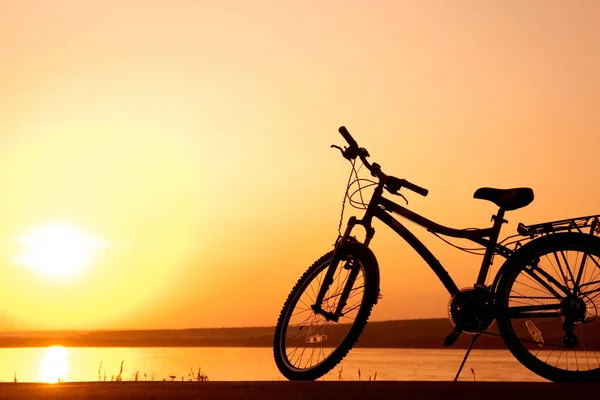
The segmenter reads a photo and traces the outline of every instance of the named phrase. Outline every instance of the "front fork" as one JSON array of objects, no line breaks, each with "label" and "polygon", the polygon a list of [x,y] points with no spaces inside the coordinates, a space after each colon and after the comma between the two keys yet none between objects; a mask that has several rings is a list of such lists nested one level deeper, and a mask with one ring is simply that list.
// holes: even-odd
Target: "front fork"
[{"label": "front fork", "polygon": [[[371,225],[363,220],[357,220],[354,216],[349,219],[347,227],[343,235],[336,242],[329,266],[318,293],[315,301],[311,308],[315,313],[324,316],[327,321],[338,322],[340,317],[343,316],[343,310],[346,305],[351,292],[360,269],[358,264],[352,254],[347,253],[344,248],[347,242],[358,241],[350,235],[355,225],[362,225],[366,231],[366,237],[363,245],[368,246],[375,232]],[[347,261],[343,268],[351,271],[345,284],[334,312],[326,311],[322,307],[326,294],[332,283],[339,264],[341,261]]]}]

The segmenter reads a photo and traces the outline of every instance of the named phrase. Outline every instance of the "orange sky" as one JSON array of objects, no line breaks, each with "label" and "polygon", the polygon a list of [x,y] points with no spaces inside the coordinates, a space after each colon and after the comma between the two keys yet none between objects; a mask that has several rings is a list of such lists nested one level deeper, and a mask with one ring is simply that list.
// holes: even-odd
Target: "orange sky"
[{"label": "orange sky", "polygon": [[[508,213],[503,236],[512,234],[518,221],[530,223],[600,212],[599,168],[595,161],[600,142],[600,23],[600,4],[594,1],[506,1],[498,3],[475,1],[159,1],[23,0],[0,4],[0,184],[2,191],[0,213],[0,330],[24,329],[165,328],[274,325],[286,295],[307,266],[330,248],[335,238],[348,164],[328,145],[343,142],[336,128],[344,124],[386,172],[406,178],[431,190],[427,199],[409,193],[410,208],[448,226],[486,226],[496,207],[471,195],[480,186],[533,186],[537,198],[528,208]],[[379,222],[373,246],[381,267],[383,300],[374,309],[373,320],[444,316],[448,298],[442,285],[424,263]],[[53,223],[63,223],[103,243],[86,267],[70,279],[52,280],[13,261],[20,248],[14,239]],[[462,287],[475,280],[480,259],[454,250],[416,229]]]}]

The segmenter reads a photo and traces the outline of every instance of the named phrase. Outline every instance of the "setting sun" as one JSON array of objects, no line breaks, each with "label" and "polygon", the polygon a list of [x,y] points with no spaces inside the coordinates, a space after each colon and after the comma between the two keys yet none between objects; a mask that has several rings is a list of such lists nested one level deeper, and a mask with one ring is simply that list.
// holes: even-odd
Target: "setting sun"
[{"label": "setting sun", "polygon": [[53,277],[66,277],[75,274],[87,265],[92,257],[94,251],[101,243],[84,235],[69,225],[50,225],[37,228],[16,240],[25,248],[15,261],[19,264],[27,266],[46,276]]},{"label": "setting sun", "polygon": [[46,349],[44,357],[40,362],[41,375],[40,378],[43,382],[54,383],[65,380],[67,371],[69,364],[69,352],[62,346],[51,346]]}]

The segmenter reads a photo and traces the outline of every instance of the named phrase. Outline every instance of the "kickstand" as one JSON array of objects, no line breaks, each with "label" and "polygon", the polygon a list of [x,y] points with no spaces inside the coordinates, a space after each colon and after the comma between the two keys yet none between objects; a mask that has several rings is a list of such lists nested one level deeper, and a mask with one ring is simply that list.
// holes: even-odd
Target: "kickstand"
[{"label": "kickstand", "polygon": [[454,379],[454,382],[457,382],[459,376],[462,370],[467,359],[474,344],[477,339],[481,334],[482,333],[477,333],[479,334],[474,335],[467,350],[462,362],[460,366]]}]

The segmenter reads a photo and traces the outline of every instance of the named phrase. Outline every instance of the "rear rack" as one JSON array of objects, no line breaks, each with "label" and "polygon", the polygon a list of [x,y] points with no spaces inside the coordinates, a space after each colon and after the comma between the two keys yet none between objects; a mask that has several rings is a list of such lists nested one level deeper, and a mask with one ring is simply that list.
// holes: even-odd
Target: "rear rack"
[{"label": "rear rack", "polygon": [[600,234],[600,215],[595,215],[554,221],[531,225],[525,225],[522,223],[518,223],[517,231],[520,235],[532,238],[539,235],[543,235],[563,231],[575,231],[584,233],[582,229],[589,228],[588,234]]}]

